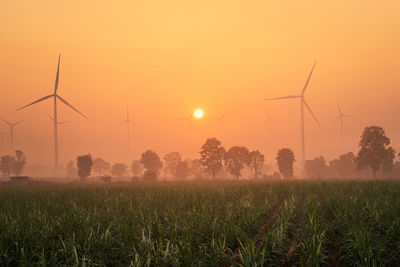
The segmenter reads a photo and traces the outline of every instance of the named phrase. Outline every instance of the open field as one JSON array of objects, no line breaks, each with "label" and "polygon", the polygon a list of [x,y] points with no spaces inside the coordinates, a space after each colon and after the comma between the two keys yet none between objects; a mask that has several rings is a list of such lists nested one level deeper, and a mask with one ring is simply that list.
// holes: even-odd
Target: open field
[{"label": "open field", "polygon": [[0,185],[0,266],[31,265],[120,265],[145,266],[226,266],[232,265],[255,266],[300,265],[391,266],[400,265],[400,181],[334,181],[318,182],[308,181],[274,182],[201,181],[197,182],[157,183],[69,184],[34,184],[18,185],[6,184]]}]

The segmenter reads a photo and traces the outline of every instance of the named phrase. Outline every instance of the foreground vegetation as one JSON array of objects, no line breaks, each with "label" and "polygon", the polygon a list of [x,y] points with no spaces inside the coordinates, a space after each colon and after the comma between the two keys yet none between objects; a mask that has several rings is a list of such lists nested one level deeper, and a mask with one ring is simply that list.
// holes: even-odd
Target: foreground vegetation
[{"label": "foreground vegetation", "polygon": [[31,265],[100,265],[167,266],[272,266],[291,265],[314,266],[339,264],[353,266],[400,265],[400,183],[395,181],[337,181],[315,182],[298,181],[286,182],[237,182],[228,181],[214,182],[200,181],[194,182],[90,185],[74,184],[60,185],[54,184],[0,185],[0,266]]}]

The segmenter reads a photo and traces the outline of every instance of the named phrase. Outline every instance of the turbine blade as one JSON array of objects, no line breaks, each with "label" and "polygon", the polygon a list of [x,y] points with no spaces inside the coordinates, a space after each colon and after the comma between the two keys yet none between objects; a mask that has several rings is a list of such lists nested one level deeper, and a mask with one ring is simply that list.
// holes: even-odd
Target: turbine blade
[{"label": "turbine blade", "polygon": [[343,117],[349,117],[349,118],[353,116],[351,116],[346,114],[342,114]]},{"label": "turbine blade", "polygon": [[58,62],[57,71],[56,77],[55,84],[54,94],[58,93],[57,92],[59,80],[59,76],[60,60],[61,54],[59,54]]},{"label": "turbine blade", "polygon": [[313,117],[315,121],[316,121],[319,126],[321,126],[321,125],[314,113],[312,111],[310,107],[307,103],[305,99],[302,100],[304,104]]},{"label": "turbine blade", "polygon": [[53,121],[54,121],[54,119],[50,114],[46,112],[47,116]]},{"label": "turbine blade", "polygon": [[12,126],[12,124],[8,121],[2,118],[1,119],[10,126]]},{"label": "turbine blade", "polygon": [[60,125],[72,122],[70,121],[64,121],[57,123]]},{"label": "turbine blade", "polygon": [[65,100],[58,95],[55,96],[66,105],[68,106],[75,111],[87,119],[88,119],[87,117],[75,108]]},{"label": "turbine blade", "polygon": [[341,118],[341,115],[340,115],[331,123],[334,124]]},{"label": "turbine blade", "polygon": [[337,104],[339,111],[340,114],[343,115],[341,108],[338,102]]},{"label": "turbine blade", "polygon": [[120,126],[128,122],[129,121],[125,120],[123,121],[116,126]]},{"label": "turbine blade", "polygon": [[304,94],[307,88],[311,77],[315,66],[316,64],[316,62],[314,62],[313,66],[310,73],[308,77],[301,93],[301,95],[305,95]]},{"label": "turbine blade", "polygon": [[293,95],[291,96],[278,97],[274,98],[264,99],[264,101],[270,101],[274,100],[287,99],[297,98],[301,97],[297,95]]},{"label": "turbine blade", "polygon": [[23,122],[25,120],[22,120],[17,122],[13,124],[11,125],[14,126],[15,126]]},{"label": "turbine blade", "polygon": [[16,110],[18,111],[32,105],[45,100],[49,98],[54,96],[54,94],[53,94],[46,96],[39,99],[33,102],[18,109]]}]

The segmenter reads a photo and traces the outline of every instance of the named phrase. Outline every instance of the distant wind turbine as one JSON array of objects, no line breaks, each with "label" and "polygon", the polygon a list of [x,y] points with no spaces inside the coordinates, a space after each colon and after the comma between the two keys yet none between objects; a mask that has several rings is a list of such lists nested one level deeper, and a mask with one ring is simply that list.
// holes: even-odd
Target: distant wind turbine
[{"label": "distant wind turbine", "polygon": [[343,118],[346,117],[350,117],[352,116],[343,113],[339,104],[337,104],[338,108],[339,114],[335,121],[340,120],[341,132],[341,142],[342,146],[344,144],[343,139],[344,132],[343,127]]},{"label": "distant wind turbine", "polygon": [[226,116],[228,108],[226,108],[224,112],[220,118],[216,118],[212,119],[209,120],[219,121],[220,123],[220,130],[221,142],[223,141],[224,127],[225,116]]},{"label": "distant wind turbine", "polygon": [[[68,120],[70,121],[62,121],[58,122],[58,125],[67,124],[65,123],[69,123],[72,121]],[[50,114],[46,112],[46,113],[50,119],[50,120],[54,122],[54,119]]]},{"label": "distant wind turbine", "polygon": [[119,125],[121,125],[126,124],[127,136],[127,148],[129,154],[130,148],[130,124],[137,126],[136,122],[130,120],[129,112],[129,108],[127,104],[127,111],[126,120],[122,121]]},{"label": "distant wind turbine", "polygon": [[12,153],[14,149],[14,144],[13,131],[14,127],[19,124],[23,122],[23,120],[13,123],[10,122],[2,118],[1,118],[4,122],[8,124],[10,128],[10,145]]},{"label": "distant wind turbine", "polygon": [[308,104],[305,99],[305,93],[307,88],[314,69],[316,62],[315,62],[301,92],[300,95],[295,95],[265,99],[265,101],[277,100],[286,99],[298,98],[300,99],[301,123],[301,135],[302,155],[302,169],[304,173],[305,167],[305,146],[304,125],[304,105],[320,127],[320,123]]},{"label": "distant wind turbine", "polygon": [[53,125],[54,129],[54,166],[57,171],[58,167],[58,125],[59,125],[57,113],[57,99],[87,119],[87,117],[70,104],[67,101],[57,94],[58,85],[59,81],[59,76],[60,62],[61,54],[59,54],[57,70],[55,83],[54,92],[54,93],[41,98],[33,102],[18,109],[17,110],[17,111],[45,100],[53,97],[54,105]]}]

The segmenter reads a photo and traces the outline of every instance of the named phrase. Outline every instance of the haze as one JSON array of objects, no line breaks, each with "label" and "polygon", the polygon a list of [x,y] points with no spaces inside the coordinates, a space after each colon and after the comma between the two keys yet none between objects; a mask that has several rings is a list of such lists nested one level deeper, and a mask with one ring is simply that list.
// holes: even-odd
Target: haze
[{"label": "haze", "polygon": [[[199,149],[208,137],[220,137],[219,122],[206,119],[220,117],[227,107],[223,144],[227,148],[233,145],[244,145],[251,149],[260,149],[265,155],[267,164],[271,163],[278,149],[282,147],[292,148],[298,160],[301,152],[299,103],[296,99],[266,103],[265,98],[299,94],[313,63],[318,61],[307,92],[307,101],[323,125],[320,129],[307,112],[305,120],[307,160],[323,154],[328,160],[348,151],[356,151],[361,132],[365,126],[378,125],[385,129],[395,149],[399,148],[400,127],[395,114],[399,113],[400,81],[400,30],[400,1],[294,1],[290,3],[267,1],[71,1],[58,2],[52,1],[15,1],[3,0],[0,6],[0,89],[0,116],[12,121],[25,120],[15,131],[15,146],[24,150],[27,155],[29,164],[38,163],[51,165],[53,161],[52,123],[44,112],[52,112],[52,101],[47,101],[17,112],[17,108],[53,92],[58,53],[62,54],[61,60],[59,93],[90,119],[84,119],[65,106],[59,105],[59,120],[72,120],[59,128],[60,164],[65,164],[80,154],[88,152],[112,162],[119,161],[129,163],[147,149],[152,149],[162,156],[168,152],[179,151],[184,158],[197,158]],[[126,104],[138,126],[131,129],[131,154],[127,154],[125,128],[116,126],[126,118]],[[192,142],[188,139],[187,122],[174,119],[188,116],[197,107],[204,109],[204,119],[193,121]],[[344,146],[340,142],[340,126],[333,123],[338,114],[337,101],[345,112],[353,117],[344,121]],[[266,106],[274,119],[270,136],[266,122]],[[0,131],[8,131],[7,125],[1,122]]]}]

